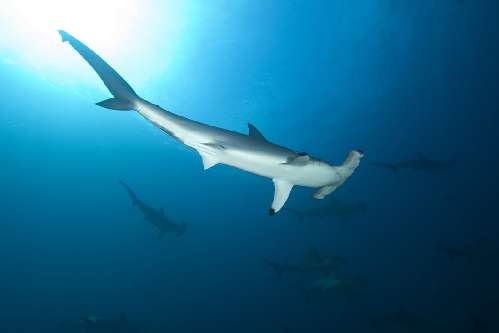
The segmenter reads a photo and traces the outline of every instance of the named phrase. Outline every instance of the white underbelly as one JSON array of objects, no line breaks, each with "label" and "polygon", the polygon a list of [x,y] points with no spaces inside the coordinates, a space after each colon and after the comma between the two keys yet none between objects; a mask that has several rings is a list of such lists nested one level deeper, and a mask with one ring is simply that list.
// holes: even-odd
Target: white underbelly
[{"label": "white underbelly", "polygon": [[318,187],[322,186],[322,179],[318,179],[316,180],[305,175],[300,168],[287,165],[282,163],[282,161],[276,158],[262,158],[261,156],[254,154],[250,154],[246,155],[225,153],[222,152],[218,158],[221,163],[267,178],[285,180],[295,185],[310,187]]}]

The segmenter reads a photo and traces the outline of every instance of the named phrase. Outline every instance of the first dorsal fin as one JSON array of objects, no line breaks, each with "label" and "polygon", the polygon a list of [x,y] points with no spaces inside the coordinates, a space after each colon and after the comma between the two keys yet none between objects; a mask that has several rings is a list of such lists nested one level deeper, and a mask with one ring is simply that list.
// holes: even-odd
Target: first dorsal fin
[{"label": "first dorsal fin", "polygon": [[264,141],[268,141],[266,139],[256,127],[250,123],[248,123],[249,135],[251,138]]}]

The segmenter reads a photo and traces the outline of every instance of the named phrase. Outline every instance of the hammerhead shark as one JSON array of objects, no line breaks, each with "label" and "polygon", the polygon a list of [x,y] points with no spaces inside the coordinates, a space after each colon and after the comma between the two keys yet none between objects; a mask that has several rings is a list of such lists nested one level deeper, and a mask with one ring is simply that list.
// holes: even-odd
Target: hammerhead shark
[{"label": "hammerhead shark", "polygon": [[390,170],[395,173],[402,169],[407,169],[411,170],[418,171],[432,172],[445,170],[449,169],[454,166],[455,162],[454,160],[436,160],[430,159],[426,157],[422,154],[418,154],[417,159],[404,160],[397,162],[387,163],[389,162],[373,162],[369,164],[380,167]]},{"label": "hammerhead shark", "polygon": [[299,288],[304,294],[304,295],[308,300],[313,295],[325,295],[331,293],[339,293],[352,296],[357,295],[367,288],[367,282],[363,279],[355,278],[331,271],[331,272],[324,274],[311,282]]},{"label": "hammerhead shark", "polygon": [[99,333],[136,333],[140,332],[139,328],[134,325],[130,322],[125,314],[121,314],[120,316],[107,318],[96,316],[84,316],[77,321],[61,323],[58,326],[66,332],[76,332]]},{"label": "hammerhead shark", "polygon": [[201,123],[170,112],[139,97],[129,84],[109,65],[102,58],[80,41],[65,31],[59,30],[63,42],[68,42],[84,59],[95,71],[113,96],[112,98],[101,101],[97,105],[109,109],[125,111],[136,111],[145,118],[175,139],[198,152],[201,157],[204,169],[208,169],[219,163],[228,165],[254,174],[272,179],[275,187],[273,202],[268,214],[273,215],[283,207],[294,185],[316,188],[320,189],[313,195],[317,199],[322,199],[334,191],[347,180],[358,166],[363,155],[362,150],[352,150],[341,166],[333,166],[321,160],[312,157],[306,153],[300,153],[273,143],[266,139],[254,125],[248,124],[249,134],[247,135]]},{"label": "hammerhead shark", "polygon": [[439,245],[435,247],[435,251],[439,252],[445,255],[450,259],[461,258],[469,258],[475,256],[478,252],[478,248],[474,247],[457,246],[449,245]]},{"label": "hammerhead shark", "polygon": [[427,318],[423,317],[418,314],[413,313],[401,308],[394,311],[386,313],[380,316],[370,318],[371,326],[377,331],[381,331],[385,332],[389,328],[396,328],[401,329],[407,332],[415,332],[428,331],[428,327],[431,326]]},{"label": "hammerhead shark", "polygon": [[343,278],[339,276],[333,272],[329,272],[331,273],[326,274],[314,281],[309,285],[305,287],[305,291],[309,293],[315,291],[325,292],[330,290],[337,289],[350,289],[355,287],[356,283],[353,279],[347,278]]},{"label": "hammerhead shark", "polygon": [[285,272],[299,272],[303,273],[314,272],[325,274],[338,270],[342,265],[346,264],[346,260],[342,257],[336,256],[326,256],[320,255],[314,245],[310,245],[307,256],[302,261],[294,263],[279,263],[281,262],[267,260],[266,264],[274,270],[280,278]]},{"label": "hammerhead shark", "polygon": [[495,248],[495,242],[490,240],[482,240],[484,239],[475,241],[469,243],[459,244],[440,243],[435,246],[434,250],[446,256],[450,259],[467,258],[481,257],[492,256],[496,256],[497,252]]},{"label": "hammerhead shark", "polygon": [[144,219],[159,229],[160,235],[159,237],[162,238],[165,234],[170,232],[177,233],[178,236],[182,236],[185,232],[187,228],[187,224],[184,222],[179,224],[172,222],[166,217],[163,208],[155,209],[142,201],[137,196],[129,186],[125,182],[120,181],[120,185],[122,185],[128,193],[131,198],[134,205],[137,206],[144,216]]},{"label": "hammerhead shark", "polygon": [[284,210],[296,215],[301,222],[307,217],[340,217],[344,219],[347,219],[354,215],[359,214],[366,214],[368,206],[366,202],[362,201],[349,203],[340,201],[334,198],[331,198],[328,204],[323,206],[313,208],[304,210],[299,210],[291,208],[284,208]]}]

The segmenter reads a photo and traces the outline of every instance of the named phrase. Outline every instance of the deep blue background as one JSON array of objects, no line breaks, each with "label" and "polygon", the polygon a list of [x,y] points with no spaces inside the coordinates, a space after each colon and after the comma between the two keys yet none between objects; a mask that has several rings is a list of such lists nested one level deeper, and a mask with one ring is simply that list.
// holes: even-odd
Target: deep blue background
[{"label": "deep blue background", "polygon": [[[108,97],[99,90],[100,81],[78,91],[49,83],[22,66],[0,63],[0,210],[0,332],[55,332],[58,323],[91,314],[109,316],[125,312],[147,332],[281,332],[288,326],[291,332],[371,332],[369,317],[402,308],[428,318],[426,331],[471,332],[471,317],[477,316],[493,331],[498,330],[499,300],[498,287],[498,174],[499,48],[498,9],[488,0],[358,1],[212,1],[196,6],[198,25],[186,30],[175,71],[141,88],[140,95],[174,112],[218,126],[246,132],[246,121],[255,124],[268,139],[339,164],[351,148],[362,148],[366,155],[355,175],[336,193],[344,201],[366,200],[370,211],[346,223],[333,219],[310,219],[301,225],[292,215],[281,213],[271,218],[266,215],[273,193],[272,181],[221,166],[203,172],[200,158],[133,113],[115,112],[96,107],[93,103]],[[291,276],[278,279],[262,259],[294,260],[303,256],[312,242],[323,252],[340,254],[348,259],[348,272],[368,280],[368,289],[358,296],[328,295],[307,300],[297,287],[311,281],[309,276]],[[145,222],[117,181],[126,180],[143,200],[164,210],[172,219],[190,223],[185,237],[168,236],[159,241],[155,230]],[[413,159],[419,152],[436,159],[457,159],[456,167],[447,172],[432,174],[402,172],[396,175],[368,165],[371,161]],[[433,250],[439,242],[454,244],[482,243],[488,252],[478,258],[451,260]],[[325,203],[312,200],[310,189],[294,189],[288,206],[308,209]],[[71,73],[71,80],[78,81],[78,73]]]}]

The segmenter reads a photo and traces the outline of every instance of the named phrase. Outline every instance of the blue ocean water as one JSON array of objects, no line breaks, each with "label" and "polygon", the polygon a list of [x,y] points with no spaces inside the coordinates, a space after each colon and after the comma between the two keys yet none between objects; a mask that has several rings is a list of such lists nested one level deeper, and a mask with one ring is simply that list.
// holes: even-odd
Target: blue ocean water
[{"label": "blue ocean water", "polygon": [[[499,81],[499,9],[490,1],[453,0],[406,2],[392,0],[324,1],[185,1],[182,6],[182,26],[171,45],[162,35],[156,21],[129,29],[154,43],[139,46],[133,41],[121,42],[102,54],[143,97],[175,113],[216,126],[246,133],[250,121],[271,141],[340,165],[351,149],[361,149],[366,153],[357,171],[329,198],[319,201],[312,198],[314,190],[295,187],[285,207],[299,211],[314,210],[337,203],[366,203],[359,212],[303,217],[286,210],[268,217],[273,191],[272,181],[219,164],[204,172],[199,155],[174,140],[135,113],[106,110],[93,104],[110,96],[98,78],[71,48],[58,40],[52,45],[58,58],[74,62],[70,70],[24,61],[6,40],[0,41],[0,139],[0,187],[0,332],[496,332],[499,327],[499,291],[497,287],[499,247],[497,200]],[[125,181],[142,201],[155,208],[163,208],[166,216],[177,223],[186,222],[188,227],[184,235],[167,234],[159,240],[157,229],[145,220],[118,181]],[[339,256],[346,261],[337,275],[355,283],[315,289],[331,271],[301,272],[314,247],[320,256]],[[392,169],[370,164],[423,161],[453,161],[439,170]],[[269,261],[300,266],[297,271],[276,274]],[[169,11],[164,2],[150,2],[160,17]],[[83,40],[101,53],[90,37]],[[133,54],[150,54],[151,58],[133,58]]]}]

